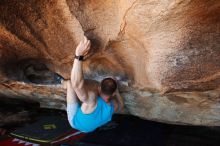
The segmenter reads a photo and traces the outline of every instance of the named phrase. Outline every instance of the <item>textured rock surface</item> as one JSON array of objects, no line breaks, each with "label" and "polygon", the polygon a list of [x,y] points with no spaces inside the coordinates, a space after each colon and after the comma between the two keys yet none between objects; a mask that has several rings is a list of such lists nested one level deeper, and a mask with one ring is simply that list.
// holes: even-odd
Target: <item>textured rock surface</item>
[{"label": "textured rock surface", "polygon": [[92,50],[90,56],[84,64],[85,75],[87,79],[99,81],[106,76],[116,76],[120,81],[120,89],[125,100],[125,103],[129,113],[146,119],[179,124],[212,125],[220,125],[220,27],[220,0],[171,0],[167,1],[161,0],[120,0],[116,1],[108,0],[33,0],[29,1],[21,0],[20,1],[12,0],[9,2],[5,0],[0,0],[0,65],[1,71],[0,76],[1,80],[0,89],[0,93],[9,97],[24,98],[39,101],[43,107],[60,108],[65,109],[65,92],[57,83],[58,74],[67,79],[69,78],[74,50],[81,38],[85,35],[92,40]]}]

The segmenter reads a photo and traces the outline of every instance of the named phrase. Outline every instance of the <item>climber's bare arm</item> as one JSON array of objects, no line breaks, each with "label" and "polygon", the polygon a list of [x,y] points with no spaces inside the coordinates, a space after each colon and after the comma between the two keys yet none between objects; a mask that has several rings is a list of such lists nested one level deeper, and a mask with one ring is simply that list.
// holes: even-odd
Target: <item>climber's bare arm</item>
[{"label": "climber's bare arm", "polygon": [[[113,99],[114,109],[115,112],[123,111],[124,109],[124,101],[119,92],[118,87],[117,88],[114,94],[115,99],[114,97]],[[117,83],[117,79],[115,77],[111,77],[116,81]]]},{"label": "climber's bare arm", "polygon": [[124,101],[120,94],[118,89],[116,89],[115,94],[118,105],[117,106],[117,111],[123,111],[124,107]]},{"label": "climber's bare arm", "polygon": [[80,101],[85,102],[87,102],[88,98],[88,93],[86,89],[85,90],[84,81],[82,67],[82,61],[80,61],[76,59],[74,61],[73,67],[71,73],[71,82],[74,89]]},{"label": "climber's bare arm", "polygon": [[[91,98],[93,98],[94,93],[93,95],[91,92],[88,92],[84,84],[83,69],[82,71],[83,66],[83,62],[78,60],[79,59],[74,59],[73,67],[71,73],[71,82],[74,89],[80,101],[82,101],[84,103],[94,102],[92,101],[94,100],[90,99],[89,98],[90,93],[92,96]],[[77,47],[75,53],[76,56],[85,56],[88,52],[90,48],[91,43],[90,42],[85,36],[84,39],[84,40],[80,42],[80,43]]]}]

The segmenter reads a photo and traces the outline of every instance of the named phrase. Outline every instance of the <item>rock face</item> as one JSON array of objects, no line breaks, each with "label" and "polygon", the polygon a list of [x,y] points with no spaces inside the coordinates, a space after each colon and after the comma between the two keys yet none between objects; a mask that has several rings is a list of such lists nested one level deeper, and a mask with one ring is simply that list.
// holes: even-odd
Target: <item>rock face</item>
[{"label": "rock face", "polygon": [[146,119],[178,124],[207,125],[220,125],[220,16],[220,0],[171,0],[167,1],[161,0],[85,0],[33,0],[29,1],[21,0],[0,0],[0,66],[1,70],[0,77],[0,92],[1,96],[30,99],[40,102],[42,107],[65,109],[65,91],[59,84],[59,74],[68,80],[73,60],[73,56],[76,46],[85,34],[92,42],[92,48],[89,56],[84,63],[84,69],[85,77],[89,80],[99,81],[107,76],[115,76],[119,79],[121,92],[125,101],[126,107],[129,113]]}]

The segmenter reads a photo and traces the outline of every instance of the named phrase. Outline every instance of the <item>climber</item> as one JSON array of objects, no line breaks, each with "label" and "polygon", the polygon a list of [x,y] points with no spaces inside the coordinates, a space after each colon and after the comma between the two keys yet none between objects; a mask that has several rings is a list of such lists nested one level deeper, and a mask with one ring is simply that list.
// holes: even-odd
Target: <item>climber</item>
[{"label": "climber", "polygon": [[[89,40],[84,36],[84,40],[80,42],[76,49],[75,54],[73,66],[71,73],[71,80],[66,81],[67,95],[67,110],[68,120],[71,126],[72,127],[86,133],[94,131],[97,128],[111,120],[113,113],[123,109],[124,105],[123,100],[120,95],[118,90],[118,86],[116,80],[112,78],[106,78],[102,80],[100,86],[99,84],[98,90],[91,91],[86,88],[83,76],[83,72],[82,68],[84,58],[87,54],[90,49],[91,44]],[[80,102],[77,102],[79,98]]]}]

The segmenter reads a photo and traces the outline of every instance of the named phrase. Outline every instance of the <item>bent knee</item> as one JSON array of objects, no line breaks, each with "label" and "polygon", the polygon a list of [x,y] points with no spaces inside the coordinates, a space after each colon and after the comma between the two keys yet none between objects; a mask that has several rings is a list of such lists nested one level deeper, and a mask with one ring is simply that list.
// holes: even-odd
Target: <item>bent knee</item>
[{"label": "bent knee", "polygon": [[67,115],[68,119],[68,121],[71,127],[74,128],[75,128],[74,124],[73,120],[74,122],[74,116],[72,115]]},{"label": "bent knee", "polygon": [[73,123],[74,122],[71,122],[69,121],[70,126],[75,129],[75,127]]}]

